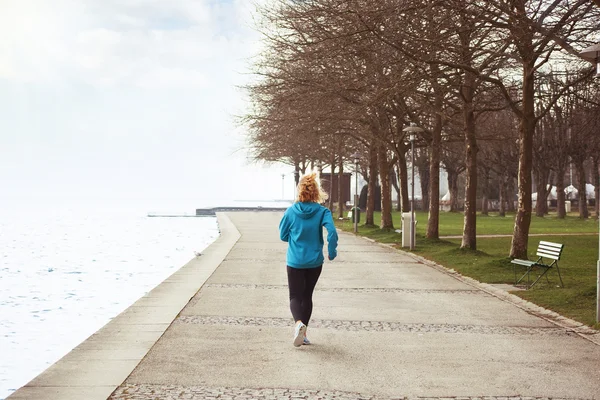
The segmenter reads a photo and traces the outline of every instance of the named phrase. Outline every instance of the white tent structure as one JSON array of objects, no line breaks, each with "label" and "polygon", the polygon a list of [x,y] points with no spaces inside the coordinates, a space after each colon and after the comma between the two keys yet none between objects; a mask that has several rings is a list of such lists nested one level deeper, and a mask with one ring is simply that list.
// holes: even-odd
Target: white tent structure
[{"label": "white tent structure", "polygon": [[569,200],[571,199],[575,199],[577,198],[579,193],[578,189],[573,186],[574,185],[570,185],[566,187],[565,187],[564,191],[567,199]]},{"label": "white tent structure", "polygon": [[588,199],[595,199],[595,186],[591,184],[586,184],[586,195]]},{"label": "white tent structure", "polygon": [[[552,186],[548,195],[547,200],[555,200],[557,199],[556,186]],[[532,199],[533,201],[537,201],[537,192],[533,192],[532,195]],[[547,190],[549,185],[547,185]],[[566,190],[565,188],[565,192],[566,194]]]},{"label": "white tent structure", "polygon": [[[564,191],[566,196],[566,200],[578,199],[579,190],[572,185],[568,185],[570,186],[565,187]],[[590,184],[586,184],[586,195],[587,199],[595,199],[595,186]],[[556,186],[552,186],[550,190],[550,194],[548,196],[547,200],[557,200]],[[537,191],[532,194],[532,200],[535,201],[537,200]]]},{"label": "white tent structure", "polygon": [[440,203],[440,210],[446,212],[450,211],[451,207],[450,208],[451,194],[449,190],[448,190],[445,195],[441,198]]},{"label": "white tent structure", "polygon": [[[579,190],[572,185],[570,185],[565,188],[565,194],[567,195],[567,199],[575,199],[577,198],[579,194]],[[589,199],[595,199],[595,186],[591,184],[586,184],[586,189],[585,187],[586,194],[586,198]]]}]

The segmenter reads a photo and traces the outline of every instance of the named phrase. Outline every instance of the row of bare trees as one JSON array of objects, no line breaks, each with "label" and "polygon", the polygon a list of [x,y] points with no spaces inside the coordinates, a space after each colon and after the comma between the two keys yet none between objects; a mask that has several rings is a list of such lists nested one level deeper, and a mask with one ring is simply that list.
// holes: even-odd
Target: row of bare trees
[{"label": "row of bare trees", "polygon": [[302,173],[310,165],[329,166],[333,172],[343,173],[344,161],[357,151],[363,154],[360,168],[368,182],[366,224],[372,224],[376,183],[381,185],[381,229],[392,228],[392,188],[397,185],[404,210],[408,204],[407,151],[410,147],[403,129],[412,123],[424,129],[415,142],[427,163],[418,165],[422,180],[428,183],[424,197],[429,207],[427,238],[439,238],[440,165],[448,172],[451,190],[457,190],[452,183],[461,173],[465,178],[463,248],[476,249],[476,207],[479,182],[486,196],[494,180],[498,185],[502,213],[511,200],[511,186],[516,177],[518,200],[510,256],[526,257],[532,206],[532,175],[537,178],[539,199],[544,197],[549,170],[560,176],[564,157],[576,164],[597,155],[597,139],[598,91],[591,80],[593,69],[578,57],[578,51],[592,43],[600,15],[600,9],[588,0],[563,1],[535,0],[499,0],[481,1],[451,0],[422,2],[415,0],[273,0],[258,10],[257,26],[264,38],[264,48],[253,64],[257,79],[246,87],[253,107],[242,120],[249,130],[249,143],[256,159],[289,163]]}]

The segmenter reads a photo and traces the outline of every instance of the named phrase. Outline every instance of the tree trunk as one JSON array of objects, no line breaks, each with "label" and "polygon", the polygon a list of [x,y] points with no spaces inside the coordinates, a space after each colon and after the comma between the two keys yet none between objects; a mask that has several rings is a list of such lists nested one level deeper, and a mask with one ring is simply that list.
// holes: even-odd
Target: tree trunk
[{"label": "tree trunk", "polygon": [[410,212],[410,205],[408,189],[408,171],[406,158],[406,154],[403,153],[399,155],[398,165],[399,169],[399,178],[401,194],[401,208],[402,212]]},{"label": "tree trunk", "polygon": [[547,205],[546,201],[548,193],[547,186],[549,175],[549,169],[542,169],[535,172],[536,184],[537,195],[536,206],[536,216],[540,217],[544,217],[547,212]]},{"label": "tree trunk", "polygon": [[[551,190],[551,186],[550,188],[548,188],[548,184],[546,184],[546,189],[543,198],[542,211],[544,214],[545,215],[549,213],[549,209],[548,198],[550,194]],[[545,181],[549,182],[549,176],[548,179]]]},{"label": "tree trunk", "polygon": [[589,216],[587,205],[586,180],[585,170],[584,167],[583,160],[576,163],[579,190],[578,194],[579,204],[579,217],[582,219],[587,219]]},{"label": "tree trunk", "polygon": [[534,68],[535,62],[523,62],[523,82],[522,117],[520,122],[519,131],[520,146],[519,153],[518,186],[518,207],[513,234],[510,253],[511,258],[527,259],[528,241],[529,231],[531,220],[532,204],[532,200],[531,196],[532,192],[531,182],[532,160],[533,138],[536,123],[534,105]]},{"label": "tree trunk", "polygon": [[514,197],[515,192],[514,189],[514,179],[515,178],[509,177],[507,181],[507,187],[506,185],[507,191],[507,208],[508,212],[514,212],[515,210]]},{"label": "tree trunk", "polygon": [[489,198],[489,180],[490,182],[489,174],[489,170],[485,170],[487,171],[483,174],[482,184],[483,182],[482,193],[483,191],[482,203],[482,207],[481,214],[484,215],[489,215],[489,204],[488,206]]},{"label": "tree trunk", "polygon": [[550,169],[549,168],[546,172],[546,177],[544,187],[546,188],[544,196],[543,208],[544,214],[548,214],[549,212],[549,203],[548,199],[551,193],[552,186],[551,184],[552,178]]},{"label": "tree trunk", "polygon": [[401,213],[402,209],[401,188],[400,175],[400,168],[398,164],[396,167],[396,171],[395,175],[396,183],[394,187],[396,191],[397,198],[396,211]]},{"label": "tree trunk", "polygon": [[566,218],[565,196],[564,176],[567,169],[558,169],[556,176],[556,182],[557,204],[557,218],[562,219]]},{"label": "tree trunk", "polygon": [[295,195],[294,196],[296,202],[298,199],[298,187],[300,176],[300,164],[297,162],[295,162],[294,165],[294,176],[295,186],[294,191]]},{"label": "tree trunk", "polygon": [[392,164],[390,164],[390,168],[389,177],[390,183],[395,191],[397,196],[397,201],[396,210],[399,211],[400,209],[400,189],[398,180],[396,172],[396,166]]},{"label": "tree trunk", "polygon": [[295,172],[294,176],[295,182],[296,187],[299,183],[299,179],[301,174],[300,165],[297,161],[294,165],[294,170]]},{"label": "tree trunk", "polygon": [[306,174],[307,165],[307,161],[305,160],[303,160],[300,165],[300,172],[302,175]]},{"label": "tree trunk", "polygon": [[450,195],[450,212],[457,212],[459,207],[458,206],[458,184],[459,174],[453,171],[448,171],[448,179]]},{"label": "tree trunk", "polygon": [[329,189],[328,194],[329,192],[328,206],[333,216],[334,206],[333,185],[333,181],[335,174],[336,166],[335,164],[336,158],[334,153],[330,161],[331,167],[331,171],[329,183]]},{"label": "tree trunk", "polygon": [[340,153],[338,164],[339,173],[338,174],[338,192],[337,196],[338,204],[338,218],[341,218],[340,219],[344,217],[344,210],[343,193],[342,186],[344,174],[343,162],[343,158],[341,154]]},{"label": "tree trunk", "polygon": [[389,180],[389,164],[386,149],[384,145],[379,145],[378,152],[378,163],[381,186],[381,218],[380,229],[393,229],[392,211],[391,190],[391,186]]},{"label": "tree trunk", "polygon": [[500,176],[499,199],[499,216],[504,217],[506,216],[506,212],[507,192],[507,178],[505,173],[504,173]]},{"label": "tree trunk", "polygon": [[376,145],[371,144],[369,148],[369,177],[368,181],[367,202],[367,207],[365,217],[365,224],[368,226],[374,226],[375,193],[376,189],[376,185],[378,177],[377,158]]},{"label": "tree trunk", "polygon": [[440,169],[441,147],[441,141],[442,119],[439,113],[435,117],[435,123],[432,132],[432,139],[430,153],[430,167],[429,176],[430,180],[429,189],[429,213],[426,237],[430,239],[438,239],[439,237],[440,194]]},{"label": "tree trunk", "polygon": [[599,158],[594,158],[592,166],[592,176],[593,184],[595,187],[594,193],[595,195],[595,213],[596,219],[600,218],[600,209],[599,205],[600,203],[599,199],[600,193],[600,181],[599,162]]},{"label": "tree trunk", "polygon": [[462,87],[462,96],[464,101],[463,110],[465,135],[466,155],[466,179],[463,235],[461,247],[476,250],[476,212],[477,190],[477,149],[473,103],[474,84],[475,78],[472,73],[468,72],[465,75],[465,82]]},{"label": "tree trunk", "polygon": [[420,209],[423,211],[427,210],[429,206],[429,187],[430,183],[429,168],[419,168],[419,174],[421,189],[422,198],[421,205]]},{"label": "tree trunk", "polygon": [[[435,97],[434,101],[436,113],[434,119],[434,125],[432,131],[432,136],[430,152],[430,157],[429,176],[430,180],[429,189],[429,213],[426,237],[432,239],[439,239],[439,233],[440,197],[440,169],[441,147],[441,134],[443,126],[442,114],[443,110],[443,95],[441,87],[436,78],[434,82],[433,89]],[[436,63],[433,67],[434,76],[437,76],[438,68]]]}]

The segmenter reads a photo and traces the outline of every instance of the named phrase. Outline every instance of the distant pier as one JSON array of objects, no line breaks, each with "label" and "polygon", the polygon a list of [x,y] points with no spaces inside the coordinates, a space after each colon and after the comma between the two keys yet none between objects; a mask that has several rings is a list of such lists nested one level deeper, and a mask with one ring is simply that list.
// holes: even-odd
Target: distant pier
[{"label": "distant pier", "polygon": [[172,218],[178,218],[193,217],[193,218],[205,216],[206,215],[201,215],[183,214],[179,215],[167,214],[156,214],[150,213],[146,215],[148,216],[146,217],[153,217]]},{"label": "distant pier", "polygon": [[260,206],[248,207],[237,207],[222,207],[206,208],[202,208],[196,209],[196,216],[214,216],[218,212],[247,212],[251,211],[262,212],[285,211],[288,207],[264,207]]}]

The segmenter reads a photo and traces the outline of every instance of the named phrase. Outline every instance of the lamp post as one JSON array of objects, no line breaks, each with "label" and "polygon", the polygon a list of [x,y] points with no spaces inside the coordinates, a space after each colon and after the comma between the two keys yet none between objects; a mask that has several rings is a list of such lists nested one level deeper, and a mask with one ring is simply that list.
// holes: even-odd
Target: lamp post
[{"label": "lamp post", "polygon": [[424,132],[422,128],[418,127],[413,123],[408,127],[404,128],[403,131],[409,134],[409,138],[411,145],[411,156],[412,160],[411,173],[412,177],[411,182],[411,208],[410,231],[410,251],[414,250],[415,246],[415,226],[414,203],[414,180],[415,176],[414,171],[414,142],[416,138],[416,134],[420,132]]},{"label": "lamp post", "polygon": [[[580,54],[581,57],[595,65],[596,78],[600,78],[600,44],[595,44],[583,50]],[[599,253],[597,263],[597,290],[596,313],[596,322],[600,322],[600,235],[599,237]],[[600,232],[600,217],[599,219],[599,234]],[[600,186],[600,181],[595,183]],[[600,199],[596,199],[598,202]]]},{"label": "lamp post", "polygon": [[352,215],[354,224],[354,233],[358,233],[358,176],[358,162],[361,156],[359,152],[355,152],[351,157],[353,157],[355,165],[355,187],[354,202]]}]

